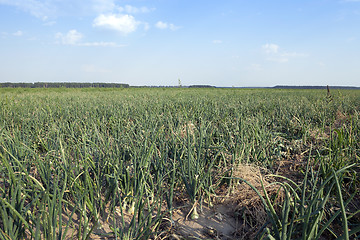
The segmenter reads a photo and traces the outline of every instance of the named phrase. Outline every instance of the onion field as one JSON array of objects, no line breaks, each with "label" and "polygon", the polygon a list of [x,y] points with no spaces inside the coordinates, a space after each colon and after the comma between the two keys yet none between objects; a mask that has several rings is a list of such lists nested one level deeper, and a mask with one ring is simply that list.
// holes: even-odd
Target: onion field
[{"label": "onion field", "polygon": [[85,89],[22,89],[2,88],[0,92],[0,239],[179,239],[360,239],[360,90],[331,90],[331,95],[324,90],[240,89],[153,88]]}]

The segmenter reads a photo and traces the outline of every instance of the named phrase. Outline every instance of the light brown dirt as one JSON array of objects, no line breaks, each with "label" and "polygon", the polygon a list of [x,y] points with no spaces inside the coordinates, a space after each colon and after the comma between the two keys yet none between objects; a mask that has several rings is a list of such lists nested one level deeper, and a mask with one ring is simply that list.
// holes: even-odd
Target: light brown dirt
[{"label": "light brown dirt", "polygon": [[186,218],[189,209],[183,210],[176,210],[173,215],[174,226],[177,235],[182,237],[186,239],[233,239],[234,233],[235,233],[239,223],[234,217],[234,211],[235,205],[230,203],[226,204],[220,204],[210,208],[206,206],[203,206],[201,211],[198,210],[199,214],[199,219],[191,220]]}]

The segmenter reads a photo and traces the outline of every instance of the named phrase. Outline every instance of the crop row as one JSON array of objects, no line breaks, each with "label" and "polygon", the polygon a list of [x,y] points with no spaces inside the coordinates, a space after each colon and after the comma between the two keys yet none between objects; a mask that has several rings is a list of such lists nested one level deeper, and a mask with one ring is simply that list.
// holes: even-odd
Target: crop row
[{"label": "crop row", "polygon": [[[341,90],[329,97],[321,90],[203,89],[130,89],[2,89],[0,93],[0,239],[89,239],[99,236],[120,239],[151,239],[166,235],[168,230],[163,225],[167,218],[171,223],[173,210],[187,205],[190,218],[196,220],[201,214],[201,206],[215,204],[220,195],[220,189],[225,189],[229,193],[239,184],[249,183],[235,175],[236,169],[240,164],[252,164],[264,167],[277,180],[270,184],[278,187],[282,201],[268,194],[264,185],[261,189],[251,186],[258,195],[269,218],[257,232],[257,238],[284,239],[318,239],[323,236],[342,239],[356,237],[360,229],[359,218],[359,190],[360,122],[360,95],[359,91]],[[302,179],[293,179],[289,176],[274,176],[281,161],[301,161]]]}]

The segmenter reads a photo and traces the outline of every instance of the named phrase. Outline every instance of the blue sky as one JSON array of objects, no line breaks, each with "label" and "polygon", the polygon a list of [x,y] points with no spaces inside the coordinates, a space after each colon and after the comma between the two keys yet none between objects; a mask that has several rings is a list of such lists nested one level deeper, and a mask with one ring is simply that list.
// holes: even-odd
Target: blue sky
[{"label": "blue sky", "polygon": [[67,82],[118,82],[133,85],[177,85],[179,77],[183,85],[206,84],[219,86],[236,87],[287,85],[343,85],[360,86],[360,0],[221,0],[215,1],[189,0],[0,0],[0,82]]}]

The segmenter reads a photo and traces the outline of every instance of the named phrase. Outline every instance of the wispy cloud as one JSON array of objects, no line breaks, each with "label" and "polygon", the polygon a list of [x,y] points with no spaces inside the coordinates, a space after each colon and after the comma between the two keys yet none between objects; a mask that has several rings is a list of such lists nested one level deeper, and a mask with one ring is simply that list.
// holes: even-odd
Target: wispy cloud
[{"label": "wispy cloud", "polygon": [[96,47],[124,47],[127,45],[119,45],[114,42],[86,42],[77,44],[79,46]]},{"label": "wispy cloud", "polygon": [[56,21],[48,21],[50,22],[46,22],[42,25],[45,26],[52,26],[56,24]]},{"label": "wispy cloud", "polygon": [[279,46],[279,45],[271,43],[268,43],[261,46],[266,55],[266,60],[276,62],[283,63],[288,62],[290,58],[307,57],[308,55],[309,54],[294,52],[282,51]]},{"label": "wispy cloud", "polygon": [[116,7],[114,0],[92,0],[92,8],[95,12],[99,14],[100,13],[113,12],[113,11]]},{"label": "wispy cloud", "polygon": [[123,6],[117,5],[115,0],[92,0],[88,1],[76,0],[12,0],[0,0],[0,5],[5,5],[12,6],[20,10],[28,13],[44,21],[49,21],[49,19],[56,19],[60,15],[65,13],[66,15],[73,14],[77,16],[87,16],[103,14],[115,14],[119,13],[128,14],[147,13],[155,10],[155,8],[151,8],[144,6],[140,7],[136,7],[131,5],[127,5]]},{"label": "wispy cloud", "polygon": [[268,43],[264,45],[263,44],[262,49],[268,54],[276,54],[278,52],[279,46],[275,44],[270,44]]},{"label": "wispy cloud", "polygon": [[160,21],[158,21],[155,25],[156,28],[161,29],[169,29],[173,31],[174,31],[180,28],[179,26],[176,26],[173,24]]},{"label": "wispy cloud", "polygon": [[23,36],[23,32],[19,30],[15,32],[14,31],[13,36],[19,36],[17,37]]},{"label": "wispy cloud", "polygon": [[[55,25],[58,17],[65,15],[73,15],[77,17],[86,16],[86,17],[93,16],[92,26],[98,28],[113,30],[125,35],[135,32],[142,24],[144,31],[148,31],[150,28],[150,24],[146,22],[141,21],[134,17],[137,14],[143,14],[152,12],[157,9],[153,7],[126,5],[121,6],[117,2],[117,0],[90,0],[88,1],[78,0],[5,0],[0,0],[0,5],[8,5],[30,14],[42,20],[44,26],[51,26]],[[174,31],[180,28],[171,23],[160,22],[156,25],[163,29],[169,29]],[[64,36],[58,37],[66,41],[73,40],[66,37],[75,37],[73,36]]]},{"label": "wispy cloud", "polygon": [[45,21],[55,12],[55,6],[49,1],[28,0],[0,0],[0,4],[9,5],[9,6],[13,6],[25,12],[27,12],[36,17]]},{"label": "wispy cloud", "polygon": [[162,29],[166,29],[168,26],[168,24],[161,21],[158,21],[155,25],[157,28]]},{"label": "wispy cloud", "polygon": [[150,8],[145,6],[139,7],[134,6],[130,5],[121,6],[117,5],[116,4],[114,0],[92,0],[92,8],[95,12],[99,14],[106,13],[122,13],[133,14],[144,13],[148,13],[155,10],[155,8]]},{"label": "wispy cloud", "polygon": [[148,13],[155,10],[155,8],[149,8],[144,6],[142,7],[136,7],[129,5],[125,5],[124,7],[120,7],[118,8],[119,12],[125,12],[131,14],[144,13]]},{"label": "wispy cloud", "polygon": [[168,24],[161,21],[158,21],[155,25],[157,28],[162,29],[166,29],[168,26]]},{"label": "wispy cloud", "polygon": [[81,33],[76,30],[71,30],[65,34],[61,33],[56,33],[55,38],[56,39],[58,44],[67,45],[79,46],[92,47],[123,47],[126,45],[119,45],[114,42],[82,42],[83,37],[84,37],[82,33]]},{"label": "wispy cloud", "polygon": [[60,33],[60,32],[55,35],[55,38],[60,41],[61,44],[68,45],[75,45],[79,43],[83,37],[83,35],[79,32],[76,30],[70,30],[68,33],[64,34]]},{"label": "wispy cloud", "polygon": [[216,44],[220,44],[224,41],[220,40],[213,40],[212,43]]},{"label": "wispy cloud", "polygon": [[95,27],[113,30],[117,31],[125,35],[135,31],[141,22],[137,21],[133,16],[126,14],[125,15],[119,14],[102,14],[95,18],[93,22],[93,26]]}]

